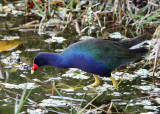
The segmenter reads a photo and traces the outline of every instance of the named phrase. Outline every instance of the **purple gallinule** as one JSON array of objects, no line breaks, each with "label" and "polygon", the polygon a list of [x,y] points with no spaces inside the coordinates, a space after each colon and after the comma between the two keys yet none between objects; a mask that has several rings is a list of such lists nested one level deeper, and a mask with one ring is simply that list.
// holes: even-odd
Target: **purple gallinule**
[{"label": "purple gallinule", "polygon": [[34,59],[31,73],[33,73],[39,67],[46,65],[48,65],[59,68],[77,68],[90,73],[94,74],[95,82],[89,86],[95,86],[99,85],[99,81],[97,75],[99,75],[103,77],[111,77],[114,86],[116,86],[116,82],[111,76],[111,72],[117,68],[118,67],[126,64],[139,58],[148,52],[148,49],[144,48],[145,47],[134,49],[130,49],[131,47],[140,43],[147,39],[147,35],[141,35],[134,38],[124,40],[112,39],[92,39],[81,41],[78,42],[73,44],[68,47],[61,53],[40,52],[36,55]]}]

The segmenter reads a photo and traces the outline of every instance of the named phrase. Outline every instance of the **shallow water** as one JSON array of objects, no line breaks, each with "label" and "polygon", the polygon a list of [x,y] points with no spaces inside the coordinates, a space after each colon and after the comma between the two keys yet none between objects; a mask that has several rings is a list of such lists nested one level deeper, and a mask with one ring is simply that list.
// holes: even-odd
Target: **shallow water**
[{"label": "shallow water", "polygon": [[[28,89],[33,88],[32,92],[27,101],[24,105],[21,111],[25,112],[25,113],[29,112],[60,113],[75,113],[79,111],[98,95],[100,96],[95,100],[86,108],[84,112],[106,113],[109,108],[110,104],[112,104],[111,108],[112,112],[120,112],[133,113],[148,112],[159,113],[160,107],[160,93],[160,85],[156,83],[157,87],[154,89],[152,82],[152,76],[148,74],[146,75],[138,76],[132,71],[124,70],[127,66],[127,65],[122,67],[117,70],[118,72],[122,72],[120,76],[118,76],[113,73],[113,76],[119,81],[123,75],[124,81],[120,84],[116,90],[112,90],[114,89],[111,82],[109,78],[100,77],[101,81],[100,86],[93,88],[89,88],[87,87],[75,89],[70,87],[76,87],[85,86],[93,82],[92,74],[88,74],[76,69],[58,69],[48,66],[41,67],[31,76],[30,71],[34,57],[37,53],[41,51],[54,52],[58,49],[62,50],[69,45],[79,40],[75,38],[76,34],[74,33],[66,32],[60,36],[63,37],[67,40],[62,43],[46,43],[45,40],[51,37],[49,33],[46,33],[42,35],[37,34],[37,32],[25,30],[7,30],[8,26],[9,28],[16,27],[23,24],[28,21],[23,17],[0,17],[0,41],[4,40],[4,36],[8,38],[9,37],[19,37],[16,40],[23,42],[19,46],[9,51],[5,51],[0,54],[0,89],[1,87],[0,96],[0,114],[12,114],[14,111],[16,95],[21,95],[23,90],[25,86],[24,84],[28,82],[29,86]],[[52,92],[52,86],[53,82],[60,94],[54,89]],[[16,23],[16,18],[21,19]],[[123,74],[123,73],[125,71],[129,73]],[[134,70],[138,71],[139,68]],[[20,96],[17,98],[20,99]],[[132,68],[129,69],[132,70]]]}]

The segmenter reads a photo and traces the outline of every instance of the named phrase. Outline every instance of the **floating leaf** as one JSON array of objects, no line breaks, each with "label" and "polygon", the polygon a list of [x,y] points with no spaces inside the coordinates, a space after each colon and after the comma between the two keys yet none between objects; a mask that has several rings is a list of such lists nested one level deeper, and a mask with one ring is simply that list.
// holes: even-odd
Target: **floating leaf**
[{"label": "floating leaf", "polygon": [[0,41],[0,52],[11,50],[15,48],[23,42],[16,40],[11,40],[9,41]]}]

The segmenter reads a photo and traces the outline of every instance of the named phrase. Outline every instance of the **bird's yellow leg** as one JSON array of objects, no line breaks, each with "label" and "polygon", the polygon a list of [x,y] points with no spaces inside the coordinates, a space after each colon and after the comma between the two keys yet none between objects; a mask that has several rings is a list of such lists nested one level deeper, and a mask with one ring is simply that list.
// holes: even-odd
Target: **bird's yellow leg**
[{"label": "bird's yellow leg", "polygon": [[118,82],[111,76],[110,77],[110,78],[112,82],[114,87],[117,87]]},{"label": "bird's yellow leg", "polygon": [[89,85],[90,86],[98,86],[100,83],[99,79],[97,75],[93,74],[95,81],[94,83]]}]

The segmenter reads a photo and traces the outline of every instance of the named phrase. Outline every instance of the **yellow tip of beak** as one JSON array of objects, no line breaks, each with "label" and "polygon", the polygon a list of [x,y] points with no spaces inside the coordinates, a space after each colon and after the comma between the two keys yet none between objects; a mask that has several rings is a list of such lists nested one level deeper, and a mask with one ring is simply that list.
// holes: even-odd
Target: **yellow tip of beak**
[{"label": "yellow tip of beak", "polygon": [[31,70],[31,74],[35,73],[34,72],[34,70]]}]

